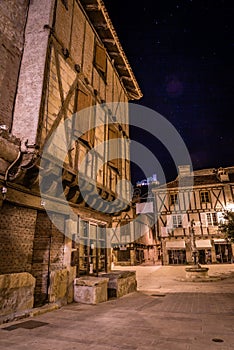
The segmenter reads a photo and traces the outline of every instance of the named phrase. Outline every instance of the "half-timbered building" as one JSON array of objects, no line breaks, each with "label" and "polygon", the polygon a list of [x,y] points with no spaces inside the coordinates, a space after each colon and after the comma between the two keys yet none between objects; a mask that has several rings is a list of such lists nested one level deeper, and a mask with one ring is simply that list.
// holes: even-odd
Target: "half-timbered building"
[{"label": "half-timbered building", "polygon": [[163,264],[188,264],[193,263],[196,258],[198,262],[202,264],[215,263],[231,263],[234,252],[232,243],[226,239],[219,229],[219,224],[223,217],[224,211],[233,209],[234,197],[234,167],[214,169],[205,169],[192,172],[189,166],[179,166],[179,171],[178,176],[175,180],[153,190],[154,194],[157,219],[156,225],[157,235],[161,241],[161,248]]},{"label": "half-timbered building", "polygon": [[[14,76],[11,80],[11,107],[7,113],[1,115],[0,145],[0,186],[1,190],[0,229],[1,254],[0,263],[0,274],[28,272],[36,279],[34,304],[37,306],[49,301],[72,301],[73,280],[76,276],[110,270],[111,264],[111,250],[106,241],[106,228],[112,226],[112,217],[120,214],[129,198],[128,182],[130,177],[128,111],[127,101],[140,99],[142,94],[102,0],[51,0],[29,1],[20,1],[19,9],[16,0],[10,11],[16,12],[6,20],[8,10],[3,8],[6,29],[3,50],[8,44],[4,57],[17,48],[17,63],[12,70],[1,71],[1,74]],[[52,155],[42,160],[45,146],[52,135],[54,135],[62,123],[73,133],[66,153],[58,138]],[[102,201],[98,202],[97,196],[108,202],[115,201],[116,212],[106,212]],[[121,140],[118,149],[105,142],[117,138]],[[72,117],[84,109],[89,110],[82,119],[77,119]],[[80,190],[81,182],[90,200],[88,204]],[[121,195],[120,203],[116,202],[118,196],[116,185],[120,181],[122,187],[118,191]],[[49,215],[46,206],[50,200],[54,203]],[[6,68],[12,64],[13,54],[6,63]],[[5,92],[7,86],[1,86],[1,93]],[[41,173],[41,181],[41,189],[38,185]],[[44,192],[43,199],[40,192],[42,187]],[[104,143],[106,147],[98,147]],[[62,190],[58,185],[62,182]]]}]

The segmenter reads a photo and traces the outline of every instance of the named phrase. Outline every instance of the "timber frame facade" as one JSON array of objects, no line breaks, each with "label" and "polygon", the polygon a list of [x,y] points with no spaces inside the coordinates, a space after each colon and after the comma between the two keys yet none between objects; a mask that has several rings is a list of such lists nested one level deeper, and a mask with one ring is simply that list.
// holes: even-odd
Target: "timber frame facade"
[{"label": "timber frame facade", "polygon": [[191,172],[189,166],[179,166],[179,176],[173,181],[158,187],[153,190],[157,217],[156,234],[161,242],[161,257],[163,265],[174,264],[190,264],[194,263],[194,252],[197,257],[198,262],[202,264],[217,263],[229,263],[233,261],[234,249],[234,245],[224,237],[220,231],[218,226],[223,217],[225,210],[233,210],[234,196],[234,167],[214,169],[207,169]]},{"label": "timber frame facade", "polygon": [[[112,24],[102,0],[42,0],[28,2],[25,17],[25,26],[22,35],[23,47],[14,101],[12,118],[4,121],[0,131],[0,169],[1,209],[0,238],[2,249],[1,255],[0,274],[28,272],[36,278],[35,296],[35,306],[54,301],[63,302],[72,301],[73,279],[82,274],[97,274],[103,271],[109,271],[111,267],[111,249],[107,248],[105,228],[112,227],[113,215],[120,215],[123,208],[122,202],[128,203],[129,189],[124,184],[121,190],[122,200],[116,213],[112,215],[100,210],[93,210],[85,201],[80,191],[79,175],[80,181],[88,181],[87,192],[95,200],[96,187],[100,197],[110,202],[117,198],[116,182],[123,179],[130,180],[128,110],[127,101],[140,99],[142,94]],[[66,212],[67,203],[62,199],[57,186],[60,174],[59,161],[59,143],[54,158],[41,165],[41,159],[46,142],[61,124],[85,108],[99,107],[84,120],[82,125],[74,125],[77,134],[64,161],[62,175],[63,193],[73,212],[72,216]],[[116,138],[124,140],[124,147],[118,150],[119,159],[108,160],[107,155],[116,151],[110,148],[93,154],[83,169],[83,173],[79,173],[82,161],[90,150],[104,142]],[[48,195],[48,199],[56,202],[52,216],[56,217],[57,227],[53,225],[45,210],[39,187],[39,171],[43,165],[43,179],[49,193],[54,193],[54,199]],[[89,128],[90,118],[102,118],[103,124],[95,128]],[[58,287],[55,283],[66,284],[65,291],[55,294]],[[97,164],[104,164],[101,168]],[[126,212],[130,208],[126,205]],[[83,129],[88,131],[82,134]]]}]

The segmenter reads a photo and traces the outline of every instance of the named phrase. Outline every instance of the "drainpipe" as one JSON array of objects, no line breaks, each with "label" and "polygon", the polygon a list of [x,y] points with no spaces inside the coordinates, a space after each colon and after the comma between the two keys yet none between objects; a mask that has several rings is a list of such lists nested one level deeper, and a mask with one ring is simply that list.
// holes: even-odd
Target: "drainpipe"
[{"label": "drainpipe", "polygon": [[49,246],[48,263],[47,276],[47,280],[46,295],[46,302],[49,303],[49,295],[50,279],[50,264],[51,250],[52,238],[52,234],[50,234],[49,239]]}]

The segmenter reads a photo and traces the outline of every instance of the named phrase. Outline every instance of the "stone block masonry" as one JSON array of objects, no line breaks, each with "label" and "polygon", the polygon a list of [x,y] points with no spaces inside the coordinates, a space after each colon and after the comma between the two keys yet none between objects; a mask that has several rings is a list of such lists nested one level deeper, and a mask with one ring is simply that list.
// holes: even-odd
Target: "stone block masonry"
[{"label": "stone block masonry", "polygon": [[10,129],[12,121],[12,115],[15,96],[17,87],[17,83],[24,40],[24,30],[27,14],[29,0],[2,0],[0,3],[0,53],[1,57],[0,64],[0,97],[1,101],[0,108],[0,125],[6,124]]},{"label": "stone block masonry", "polygon": [[107,290],[108,278],[104,278],[91,276],[86,276],[84,277],[76,278],[74,282],[74,301],[77,302],[88,304],[96,304],[107,301],[108,297]]},{"label": "stone block masonry", "polygon": [[105,277],[109,279],[108,284],[108,298],[116,297],[119,298],[125,295],[136,291],[137,289],[136,271],[120,271],[116,270],[109,273],[102,274],[102,277]]},{"label": "stone block masonry", "polygon": [[0,317],[21,311],[33,308],[34,295],[35,279],[31,274],[27,273],[16,273],[10,274],[0,275]]}]

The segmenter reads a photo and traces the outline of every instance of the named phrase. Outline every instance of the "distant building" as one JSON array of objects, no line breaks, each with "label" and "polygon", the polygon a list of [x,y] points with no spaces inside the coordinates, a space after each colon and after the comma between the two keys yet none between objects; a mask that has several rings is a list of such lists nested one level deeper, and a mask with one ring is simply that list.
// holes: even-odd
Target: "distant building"
[{"label": "distant building", "polygon": [[234,199],[234,167],[214,169],[207,169],[191,172],[189,166],[180,166],[178,177],[173,181],[153,189],[155,205],[155,213],[157,217],[156,234],[159,238],[161,242],[161,253],[163,264],[190,264],[194,262],[194,256],[196,256],[200,264],[220,263],[230,263],[234,254],[234,247],[232,243],[226,239],[219,229],[219,224],[223,219],[223,214],[226,209],[233,207]]},{"label": "distant building", "polygon": [[152,185],[159,185],[159,181],[157,179],[157,175],[155,174],[153,174],[152,177],[148,177],[147,179],[142,179],[144,180],[137,181],[136,186],[137,187],[147,186]]},{"label": "distant building", "polygon": [[123,212],[120,218],[117,217],[113,219],[113,228],[115,228],[116,237],[112,241],[113,263],[117,265],[125,266],[132,265],[132,266],[144,263],[153,264],[158,261],[158,248],[156,243],[155,236],[153,217],[147,210],[141,216],[136,211],[136,205],[133,203],[129,211],[125,213]]},{"label": "distant building", "polygon": [[[119,233],[116,238],[115,242],[112,242],[114,263],[118,265],[133,265],[145,263],[153,264],[158,262],[159,252],[158,248],[159,248],[158,241],[156,241],[154,226],[154,214],[153,197],[151,191],[152,188],[158,185],[157,177],[154,175],[146,180],[139,181],[136,185],[133,193],[132,204],[128,212],[122,214],[120,218],[116,217],[113,221],[113,225]],[[128,229],[126,229],[126,223],[130,222]]]}]

